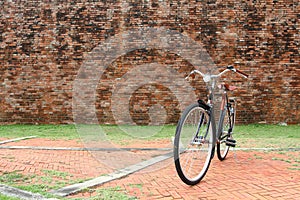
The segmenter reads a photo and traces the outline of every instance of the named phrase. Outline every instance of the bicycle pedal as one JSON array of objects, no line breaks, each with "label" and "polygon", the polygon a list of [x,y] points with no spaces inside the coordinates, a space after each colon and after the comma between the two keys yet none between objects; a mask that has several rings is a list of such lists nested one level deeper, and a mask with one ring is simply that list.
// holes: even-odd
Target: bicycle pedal
[{"label": "bicycle pedal", "polygon": [[227,138],[225,142],[227,146],[234,147],[236,146],[236,140]]},{"label": "bicycle pedal", "polygon": [[201,145],[201,142],[197,141],[198,142],[192,142],[192,145]]},{"label": "bicycle pedal", "polygon": [[225,140],[233,143],[236,143],[236,140],[228,138]]}]

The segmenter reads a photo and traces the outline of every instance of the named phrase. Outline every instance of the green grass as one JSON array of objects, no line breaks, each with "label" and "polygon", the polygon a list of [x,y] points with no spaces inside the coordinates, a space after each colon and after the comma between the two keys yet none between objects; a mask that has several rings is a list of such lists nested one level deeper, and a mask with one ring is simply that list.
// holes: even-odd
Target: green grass
[{"label": "green grass", "polygon": [[300,148],[300,126],[298,125],[281,126],[277,125],[267,125],[253,124],[251,125],[240,125],[235,127],[234,132],[234,137],[238,143],[238,147],[249,148]]},{"label": "green grass", "polygon": [[[150,140],[169,139],[174,136],[176,127],[174,125],[156,126],[135,126],[123,125],[119,126],[113,125],[55,125],[2,125],[0,128],[0,137],[11,138],[30,136],[34,135],[40,138],[61,139],[69,140],[74,139],[93,140],[97,141],[102,140],[111,140],[121,144],[125,140]],[[234,132],[235,132],[234,136],[238,143],[238,147],[251,148],[300,148],[300,126],[298,125],[281,126],[277,125],[268,125],[252,124],[250,125],[241,125],[235,126]]]},{"label": "green grass", "polygon": [[24,190],[32,192],[41,194],[47,197],[52,197],[54,196],[49,193],[50,190],[60,189],[59,188],[69,185],[81,182],[86,180],[72,180],[71,177],[73,176],[65,172],[63,172],[52,170],[43,170],[43,175],[38,176],[38,175],[33,174],[29,175],[25,175],[17,171],[9,172],[4,172],[0,177],[0,184],[8,185],[14,187]]},{"label": "green grass", "polygon": [[107,125],[105,126],[101,126],[104,131],[109,139],[114,141],[118,140],[139,139],[148,140],[163,139],[170,138],[174,136],[176,127],[172,125],[158,126],[131,126],[127,125],[117,126],[111,125]]},{"label": "green grass", "polygon": [[272,158],[272,160],[285,161],[283,162],[291,163],[292,161],[288,159],[281,158],[277,158],[276,157]]},{"label": "green grass", "polygon": [[18,183],[30,183],[32,179],[36,177],[35,175],[24,175],[15,171],[13,172],[4,172],[0,177],[0,182],[1,184],[14,185]]},{"label": "green grass", "polygon": [[0,194],[0,199],[3,200],[19,200],[19,198],[11,197]]},{"label": "green grass", "polygon": [[275,155],[271,160],[284,162],[290,165],[289,166],[287,169],[295,171],[295,170],[298,171],[300,170],[300,154],[298,153],[285,151],[280,153],[278,151],[278,156]]},{"label": "green grass", "polygon": [[143,184],[138,183],[136,184],[129,184],[130,187],[135,188],[142,189],[143,185]]},{"label": "green grass", "polygon": [[88,194],[92,197],[79,198],[77,197],[73,198],[71,197],[65,198],[58,198],[61,200],[107,200],[105,199],[114,200],[133,200],[137,199],[136,197],[132,196],[126,194],[125,190],[118,186],[114,187],[110,187],[97,189],[91,188],[87,188],[81,191],[81,192],[86,193],[90,193]]},{"label": "green grass", "polygon": [[175,126],[168,125],[164,126],[132,126],[122,125],[120,126],[112,125],[55,125],[0,125],[0,137],[7,138],[14,138],[30,136],[36,136],[40,138],[59,139],[65,139],[69,140],[74,139],[79,139],[83,137],[93,137],[97,135],[99,138],[99,130],[105,137],[105,139],[116,140],[124,140],[136,138],[141,139],[152,139],[169,138],[173,136],[175,132]]},{"label": "green grass", "polygon": [[255,159],[263,159],[263,157],[258,155],[254,154]]},{"label": "green grass", "polygon": [[33,174],[31,175],[25,175],[20,173],[16,171],[12,171],[14,172],[4,172],[0,177],[0,184],[8,185],[13,187],[17,187],[17,188],[35,193],[46,195],[49,197],[52,196],[46,191],[50,188],[49,183],[40,182],[39,184],[32,183],[40,179],[41,178],[42,180],[42,178],[38,176]]},{"label": "green grass", "polygon": [[283,139],[290,138],[300,138],[300,125],[290,125],[288,126],[272,125],[250,124],[252,125],[239,125],[235,127],[235,131],[239,133],[239,136],[244,137],[265,138],[285,138]]},{"label": "green grass", "polygon": [[61,139],[71,140],[72,139],[79,139],[79,136],[76,130],[76,129],[75,125],[1,125],[0,128],[0,137],[9,138],[13,138],[31,136],[36,136],[40,138]]},{"label": "green grass", "polygon": [[115,187],[111,188],[104,188],[96,190],[97,194],[96,196],[89,199],[90,200],[100,200],[104,199],[117,200],[133,200],[137,199],[136,197],[132,197],[125,194],[124,194],[123,190],[119,187]]},{"label": "green grass", "polygon": [[66,172],[62,172],[54,170],[42,170],[43,173],[48,177],[58,177],[64,179],[65,179],[69,176],[71,177],[74,175],[70,175],[70,174]]}]

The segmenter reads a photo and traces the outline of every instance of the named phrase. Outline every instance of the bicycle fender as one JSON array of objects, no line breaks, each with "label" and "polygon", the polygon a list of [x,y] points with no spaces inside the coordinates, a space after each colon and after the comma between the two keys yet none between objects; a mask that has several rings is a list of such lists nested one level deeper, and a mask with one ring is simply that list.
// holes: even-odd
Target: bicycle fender
[{"label": "bicycle fender", "polygon": [[199,99],[198,102],[199,106],[203,107],[203,108],[208,111],[212,108],[210,106],[205,103],[202,99]]}]

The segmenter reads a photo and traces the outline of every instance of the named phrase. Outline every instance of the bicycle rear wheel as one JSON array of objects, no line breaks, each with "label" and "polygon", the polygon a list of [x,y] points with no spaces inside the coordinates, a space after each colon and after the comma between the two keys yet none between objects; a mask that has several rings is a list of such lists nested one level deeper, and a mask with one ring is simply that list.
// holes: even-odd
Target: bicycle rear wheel
[{"label": "bicycle rear wheel", "polygon": [[211,129],[210,122],[210,115],[203,107],[196,103],[191,105],[184,111],[182,116],[178,123],[176,131],[175,139],[174,144],[174,159],[177,172],[179,176],[183,182],[189,185],[194,185],[198,183],[202,180],[206,173],[209,167],[214,151],[214,135]]},{"label": "bicycle rear wheel", "polygon": [[230,100],[230,103],[226,106],[224,111],[221,116],[219,122],[219,126],[218,133],[220,134],[218,139],[217,146],[217,155],[219,160],[221,161],[225,160],[230,148],[230,146],[234,147],[235,145],[235,140],[234,140],[232,135],[235,121],[235,104],[234,100]]}]

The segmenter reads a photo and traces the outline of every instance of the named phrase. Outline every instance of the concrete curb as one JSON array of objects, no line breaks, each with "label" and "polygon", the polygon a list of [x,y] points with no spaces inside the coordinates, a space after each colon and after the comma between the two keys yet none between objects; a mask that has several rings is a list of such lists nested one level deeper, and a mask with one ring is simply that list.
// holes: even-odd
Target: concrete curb
[{"label": "concrete curb", "polygon": [[34,146],[0,146],[0,149],[21,149],[40,150],[57,150],[76,151],[169,151],[173,149],[169,148],[92,148],[74,147],[52,147]]},{"label": "concrete curb", "polygon": [[255,151],[300,151],[300,148],[234,148],[231,150],[235,151],[233,150],[242,151],[252,151],[250,150]]},{"label": "concrete curb", "polygon": [[18,198],[24,200],[57,200],[59,199],[51,198],[44,198],[42,195],[33,193],[9,186],[4,185],[0,184],[0,193],[7,196],[12,197]]},{"label": "concrete curb", "polygon": [[[174,149],[170,148],[94,148],[74,147],[57,147],[29,146],[0,146],[0,149],[20,149],[39,150],[56,150],[75,151],[170,151]],[[300,148],[234,148],[231,150],[242,151],[290,151],[300,151]]]},{"label": "concrete curb", "polygon": [[36,136],[26,136],[28,137],[24,137],[12,139],[3,141],[0,141],[0,145],[12,142],[16,142],[17,141],[29,139],[36,138]]}]

